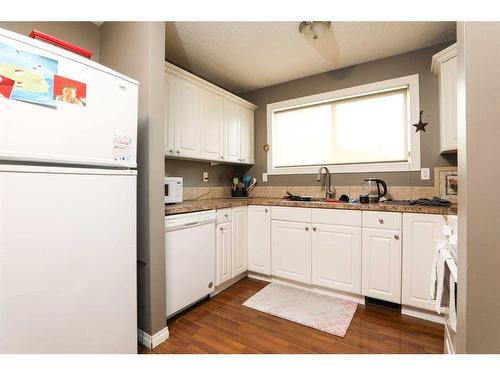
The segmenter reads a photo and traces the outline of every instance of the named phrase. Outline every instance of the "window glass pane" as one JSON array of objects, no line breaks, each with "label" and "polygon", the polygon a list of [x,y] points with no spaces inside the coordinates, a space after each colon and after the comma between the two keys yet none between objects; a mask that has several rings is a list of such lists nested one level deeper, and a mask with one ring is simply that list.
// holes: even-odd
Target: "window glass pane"
[{"label": "window glass pane", "polygon": [[275,113],[274,117],[273,132],[273,160],[275,166],[296,166],[325,164],[333,162],[334,151],[333,146],[334,137],[333,136],[331,104],[315,106]]},{"label": "window glass pane", "polygon": [[332,123],[334,140],[332,145],[334,154],[334,163],[340,164],[355,163],[400,161],[407,160],[407,140],[406,91],[393,92],[367,96],[359,98],[335,102],[332,109],[334,113]]},{"label": "window glass pane", "polygon": [[407,89],[399,89],[388,92],[368,95],[282,111],[274,112],[272,141],[273,167],[301,166],[401,161],[408,160],[408,150]]}]

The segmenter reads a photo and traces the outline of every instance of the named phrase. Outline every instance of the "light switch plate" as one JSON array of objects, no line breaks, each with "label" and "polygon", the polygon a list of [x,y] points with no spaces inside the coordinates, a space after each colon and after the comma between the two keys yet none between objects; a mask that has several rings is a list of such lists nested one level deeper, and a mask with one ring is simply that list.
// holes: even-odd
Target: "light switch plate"
[{"label": "light switch plate", "polygon": [[421,168],[421,180],[429,180],[430,178],[430,169],[428,168]]},{"label": "light switch plate", "polygon": [[203,172],[203,182],[208,182],[208,172]]},{"label": "light switch plate", "polygon": [[267,174],[268,173],[262,173],[262,180],[263,182],[267,182],[268,181]]}]

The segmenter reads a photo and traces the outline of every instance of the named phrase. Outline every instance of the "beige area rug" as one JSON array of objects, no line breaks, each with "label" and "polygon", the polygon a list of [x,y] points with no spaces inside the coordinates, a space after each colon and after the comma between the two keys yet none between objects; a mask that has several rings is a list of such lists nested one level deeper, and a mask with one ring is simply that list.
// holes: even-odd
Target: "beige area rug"
[{"label": "beige area rug", "polygon": [[271,283],[243,303],[244,306],[272,315],[285,319],[332,334],[337,336],[344,337],[351,322],[357,307],[357,303],[330,296],[322,295],[309,291],[289,286],[276,283]]}]

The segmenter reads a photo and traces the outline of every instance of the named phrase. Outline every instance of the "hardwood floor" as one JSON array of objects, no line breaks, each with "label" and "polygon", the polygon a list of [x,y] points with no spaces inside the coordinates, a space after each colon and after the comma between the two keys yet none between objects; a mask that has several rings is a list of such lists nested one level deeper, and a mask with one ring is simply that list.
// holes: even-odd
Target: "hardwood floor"
[{"label": "hardwood floor", "polygon": [[242,303],[258,291],[267,285],[267,283],[245,278],[211,299],[198,304],[168,322],[170,338],[152,351],[141,346],[139,352],[144,354],[153,353],[161,354],[202,353],[254,353],[339,353],[343,354],[354,353],[443,353],[444,329],[442,325],[402,315],[398,313],[377,307],[359,305],[346,336],[342,338],[244,307]]}]

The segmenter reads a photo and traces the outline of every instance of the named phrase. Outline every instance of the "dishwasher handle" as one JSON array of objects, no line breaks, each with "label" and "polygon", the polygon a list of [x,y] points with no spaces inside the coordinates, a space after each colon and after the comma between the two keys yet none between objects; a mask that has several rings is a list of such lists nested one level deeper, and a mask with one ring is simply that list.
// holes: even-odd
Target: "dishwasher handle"
[{"label": "dishwasher handle", "polygon": [[185,222],[184,227],[188,227],[198,225],[199,223],[199,221],[195,221],[197,222],[186,223]]}]

